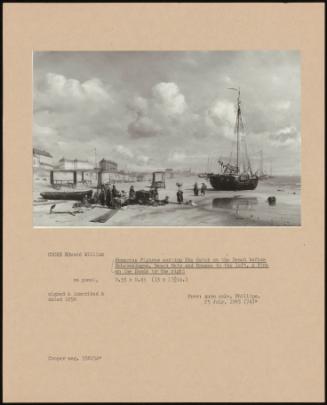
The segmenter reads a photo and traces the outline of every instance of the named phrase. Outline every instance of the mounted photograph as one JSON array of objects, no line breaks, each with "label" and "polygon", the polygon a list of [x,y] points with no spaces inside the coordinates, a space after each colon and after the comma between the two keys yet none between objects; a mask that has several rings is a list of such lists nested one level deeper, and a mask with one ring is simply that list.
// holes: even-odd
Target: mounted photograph
[{"label": "mounted photograph", "polygon": [[34,227],[212,227],[301,226],[301,68],[299,51],[287,51],[146,51],[34,52],[33,59],[33,221]]}]

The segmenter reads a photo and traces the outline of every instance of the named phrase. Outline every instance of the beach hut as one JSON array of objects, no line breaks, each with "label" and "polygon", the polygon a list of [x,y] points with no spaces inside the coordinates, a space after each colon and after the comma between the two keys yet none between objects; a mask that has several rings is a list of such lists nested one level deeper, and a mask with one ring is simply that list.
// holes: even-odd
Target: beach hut
[{"label": "beach hut", "polygon": [[165,188],[165,172],[163,171],[157,171],[152,173],[152,182],[151,187],[160,188]]}]

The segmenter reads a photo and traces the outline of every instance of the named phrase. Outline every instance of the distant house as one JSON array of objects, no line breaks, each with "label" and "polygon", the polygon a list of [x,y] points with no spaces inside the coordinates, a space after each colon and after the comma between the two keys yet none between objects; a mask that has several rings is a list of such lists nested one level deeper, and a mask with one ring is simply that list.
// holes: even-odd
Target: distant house
[{"label": "distant house", "polygon": [[51,154],[46,151],[37,148],[33,148],[33,168],[43,168],[48,170],[52,170],[53,166],[53,158]]},{"label": "distant house", "polygon": [[70,170],[83,170],[83,169],[87,170],[94,169],[94,164],[93,164],[86,160],[73,159],[67,159],[63,157],[59,161],[57,166],[56,167],[57,169]]},{"label": "distant house", "polygon": [[99,168],[102,170],[112,172],[117,172],[118,168],[118,164],[116,162],[106,159],[103,158],[99,163]]}]

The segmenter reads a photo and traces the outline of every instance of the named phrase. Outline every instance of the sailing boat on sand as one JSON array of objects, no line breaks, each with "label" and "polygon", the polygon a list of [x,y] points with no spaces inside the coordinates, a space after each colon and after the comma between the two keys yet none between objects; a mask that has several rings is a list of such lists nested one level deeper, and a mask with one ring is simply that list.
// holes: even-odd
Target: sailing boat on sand
[{"label": "sailing boat on sand", "polygon": [[240,163],[241,158],[240,151],[240,132],[245,130],[244,129],[241,110],[240,89],[230,88],[230,90],[238,91],[237,104],[237,109],[235,129],[236,137],[236,164],[234,165],[229,162],[225,164],[223,161],[219,160],[218,163],[221,167],[221,173],[215,174],[209,174],[208,178],[212,186],[216,190],[229,190],[233,191],[244,190],[253,190],[258,186],[259,177],[255,174],[252,171],[251,165],[247,151],[247,146],[244,136],[242,142],[244,149],[243,169],[241,172]]}]

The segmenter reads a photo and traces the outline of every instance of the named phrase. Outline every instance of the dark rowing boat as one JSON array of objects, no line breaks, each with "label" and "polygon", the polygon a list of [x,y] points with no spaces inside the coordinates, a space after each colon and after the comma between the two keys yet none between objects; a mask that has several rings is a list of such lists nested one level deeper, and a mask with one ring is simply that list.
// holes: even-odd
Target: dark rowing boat
[{"label": "dark rowing boat", "polygon": [[85,197],[89,199],[92,195],[92,190],[87,190],[85,191],[63,191],[43,192],[39,194],[45,199],[48,200],[67,200],[82,201]]}]

